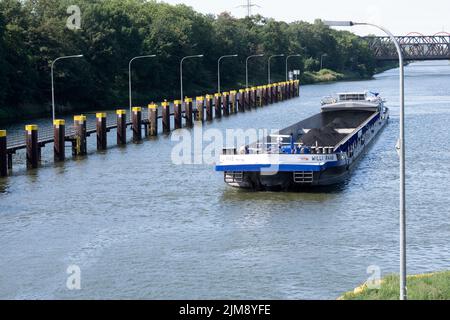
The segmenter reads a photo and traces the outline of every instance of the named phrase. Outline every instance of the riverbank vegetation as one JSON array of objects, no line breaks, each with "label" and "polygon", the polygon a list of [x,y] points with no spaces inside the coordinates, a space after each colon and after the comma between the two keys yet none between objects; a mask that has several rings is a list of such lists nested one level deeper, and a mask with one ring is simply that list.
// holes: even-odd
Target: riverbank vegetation
[{"label": "riverbank vegetation", "polygon": [[[408,289],[408,298],[411,300],[450,300],[450,272],[441,272],[437,273],[413,276],[409,276],[407,281]],[[395,275],[390,275],[381,281],[381,289],[369,289],[364,285],[353,292],[349,292],[340,299],[345,300],[398,300],[399,296],[399,277]]]},{"label": "riverbank vegetation", "polygon": [[[256,15],[250,18],[238,19],[225,12],[217,16],[201,14],[184,5],[174,5],[144,0],[77,0],[81,13],[81,29],[73,30],[67,27],[68,18],[73,12],[67,10],[74,2],[69,0],[0,0],[0,120],[11,119],[30,115],[49,114],[51,98],[50,65],[55,58],[65,55],[84,54],[84,59],[65,60],[57,63],[55,73],[55,87],[58,112],[81,110],[101,110],[127,106],[128,92],[128,63],[131,58],[145,54],[156,54],[158,58],[135,61],[133,71],[134,104],[146,106],[151,101],[179,98],[179,62],[182,57],[195,54],[205,54],[204,59],[194,59],[185,63],[184,72],[186,95],[192,96],[216,91],[217,57],[228,54],[239,54],[238,58],[223,60],[222,86],[224,90],[242,87],[245,82],[245,58],[252,54],[266,53],[266,58],[256,58],[250,62],[250,83],[254,85],[267,83],[267,55],[297,53],[302,55],[290,59],[290,69],[300,69],[302,83],[340,80],[343,74],[352,74],[359,78],[370,78],[374,73],[377,66],[366,42],[350,32],[333,30],[318,21],[312,24],[300,21],[288,23]],[[280,81],[285,79],[285,58],[274,58],[272,64],[272,81]],[[320,70],[322,57],[325,70]]]}]

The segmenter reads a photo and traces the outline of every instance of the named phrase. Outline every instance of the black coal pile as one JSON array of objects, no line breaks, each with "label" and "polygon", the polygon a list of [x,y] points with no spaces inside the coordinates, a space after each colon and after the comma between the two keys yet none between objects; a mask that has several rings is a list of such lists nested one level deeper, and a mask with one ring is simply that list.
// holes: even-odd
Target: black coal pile
[{"label": "black coal pile", "polygon": [[340,134],[330,126],[327,126],[320,129],[312,129],[301,137],[301,142],[306,146],[316,146],[316,143],[321,147],[335,146],[338,143],[345,138],[346,134]]},{"label": "black coal pile", "polygon": [[344,119],[337,117],[339,118],[335,118],[332,122],[327,125],[327,127],[334,129],[346,129],[354,127],[352,126],[354,125]]}]

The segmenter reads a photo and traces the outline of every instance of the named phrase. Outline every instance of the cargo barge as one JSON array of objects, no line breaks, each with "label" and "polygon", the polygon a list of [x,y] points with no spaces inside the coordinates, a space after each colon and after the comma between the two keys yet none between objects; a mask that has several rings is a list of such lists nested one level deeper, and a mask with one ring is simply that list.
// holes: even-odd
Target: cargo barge
[{"label": "cargo barge", "polygon": [[389,109],[384,106],[385,101],[376,93],[366,93],[341,93],[335,98],[329,97],[322,100],[321,112],[311,117],[282,130],[277,135],[271,135],[251,145],[244,146],[239,149],[233,148],[224,150],[216,167],[216,171],[223,172],[225,183],[233,187],[260,190],[284,190],[308,188],[319,186],[328,186],[342,183],[349,175],[367,148],[389,121]]}]

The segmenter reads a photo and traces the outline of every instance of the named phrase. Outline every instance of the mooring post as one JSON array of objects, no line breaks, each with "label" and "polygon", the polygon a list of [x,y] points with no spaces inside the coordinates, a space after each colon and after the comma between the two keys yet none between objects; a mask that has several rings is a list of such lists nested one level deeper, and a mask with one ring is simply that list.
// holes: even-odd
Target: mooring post
[{"label": "mooring post", "polygon": [[221,94],[217,93],[216,92],[214,100],[215,110],[215,118],[221,118],[222,116],[222,98]]},{"label": "mooring post", "polygon": [[230,113],[235,114],[238,112],[237,107],[237,91],[233,90],[234,91],[230,91]]},{"label": "mooring post", "polygon": [[249,88],[251,89],[248,89],[248,99],[249,109],[253,108],[254,107],[253,94],[253,88]]},{"label": "mooring post", "polygon": [[142,139],[142,108],[140,107],[133,107],[132,110],[132,124],[133,138],[133,142],[136,143],[140,142]]},{"label": "mooring post", "polygon": [[295,97],[299,97],[300,93],[300,87],[299,89],[300,82],[299,80],[295,80],[294,87],[294,95]]},{"label": "mooring post", "polygon": [[56,162],[60,162],[65,160],[65,120],[59,119],[55,120],[54,120],[53,124],[54,130],[54,161]]},{"label": "mooring post", "polygon": [[206,95],[206,120],[210,122],[211,121],[213,120],[213,96],[209,95]]},{"label": "mooring post", "polygon": [[175,130],[183,128],[182,127],[182,102],[179,100],[175,100],[174,103],[174,126]]},{"label": "mooring post", "polygon": [[75,141],[72,145],[72,152],[74,156],[79,156],[86,155],[87,153],[87,147],[86,120],[87,120],[86,116],[82,115],[74,116]]},{"label": "mooring post", "polygon": [[228,116],[230,115],[230,105],[229,92],[223,92],[223,115],[227,117]]},{"label": "mooring post", "polygon": [[166,100],[161,104],[162,106],[162,119],[163,133],[165,134],[169,134],[171,130],[170,119],[170,103]]},{"label": "mooring post", "polygon": [[116,110],[117,122],[117,144],[120,145],[124,145],[126,144],[127,118],[127,114],[126,110],[122,109],[118,110]]},{"label": "mooring post", "polygon": [[269,87],[266,85],[264,85],[264,105],[268,105],[270,104],[269,91]]},{"label": "mooring post", "polygon": [[250,91],[250,89],[248,88],[246,88],[244,94],[244,106],[245,110],[251,110]]},{"label": "mooring post", "polygon": [[99,151],[106,150],[107,148],[107,114],[105,113],[97,113],[96,116],[96,123],[97,143],[97,150]]},{"label": "mooring post", "polygon": [[262,107],[262,87],[260,86],[259,85],[256,89],[256,101],[257,107]]},{"label": "mooring post", "polygon": [[204,110],[204,97],[202,96],[198,96],[196,99],[196,107],[195,120],[199,122],[204,122],[205,115]]},{"label": "mooring post", "polygon": [[0,176],[5,178],[8,174],[8,164],[7,143],[7,131],[5,130],[0,130]]},{"label": "mooring post", "polygon": [[186,126],[190,128],[193,127],[193,99],[191,98],[186,98],[185,101],[185,112]]},{"label": "mooring post", "polygon": [[38,126],[36,125],[28,125],[25,127],[26,135],[26,147],[27,153],[26,151],[27,168],[32,169],[38,168],[39,156],[38,131]]},{"label": "mooring post", "polygon": [[149,132],[149,136],[153,137],[158,135],[158,105],[153,103],[148,105],[148,112]]},{"label": "mooring post", "polygon": [[256,87],[252,87],[251,90],[252,102],[252,106],[253,108],[257,108],[257,89]]},{"label": "mooring post", "polygon": [[245,112],[245,91],[244,89],[240,89],[239,91],[238,98],[238,111],[241,112]]}]

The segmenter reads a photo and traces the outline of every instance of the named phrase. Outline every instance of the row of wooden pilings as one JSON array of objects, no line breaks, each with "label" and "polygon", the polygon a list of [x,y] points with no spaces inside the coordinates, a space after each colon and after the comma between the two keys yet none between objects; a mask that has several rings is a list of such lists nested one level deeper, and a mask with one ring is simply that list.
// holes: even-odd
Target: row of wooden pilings
[{"label": "row of wooden pilings", "polygon": [[[148,109],[148,119],[144,120],[142,116],[142,107],[132,107],[131,126],[133,134],[133,142],[138,143],[143,139],[142,128],[145,136],[158,136],[158,119],[162,117],[162,131],[165,135],[172,131],[171,116],[173,116],[173,129],[177,130],[183,128],[183,117],[187,128],[193,127],[195,121],[204,122],[242,112],[293,98],[299,96],[299,81],[288,81],[274,84],[203,96],[197,97],[194,104],[192,98],[186,98],[184,104],[179,100],[174,101],[172,114],[170,104],[167,100],[161,104],[162,112],[160,117],[158,104],[149,104]],[[66,137],[65,126],[65,120],[55,120],[53,124],[54,132],[54,160],[57,162],[66,160],[65,143],[69,140],[72,144],[72,156],[82,156],[87,154],[87,118],[83,115],[76,115],[74,119],[74,136]],[[46,142],[38,142],[38,125],[27,125],[25,129],[26,135],[26,160],[28,168],[37,168],[40,162],[41,148]],[[7,151],[7,130],[0,130],[0,176],[7,176],[12,167],[12,154]],[[107,132],[111,129],[107,128],[107,113],[96,113],[97,150],[107,150]],[[117,123],[117,145],[125,145],[127,141],[127,110],[120,109],[116,111]]]}]

